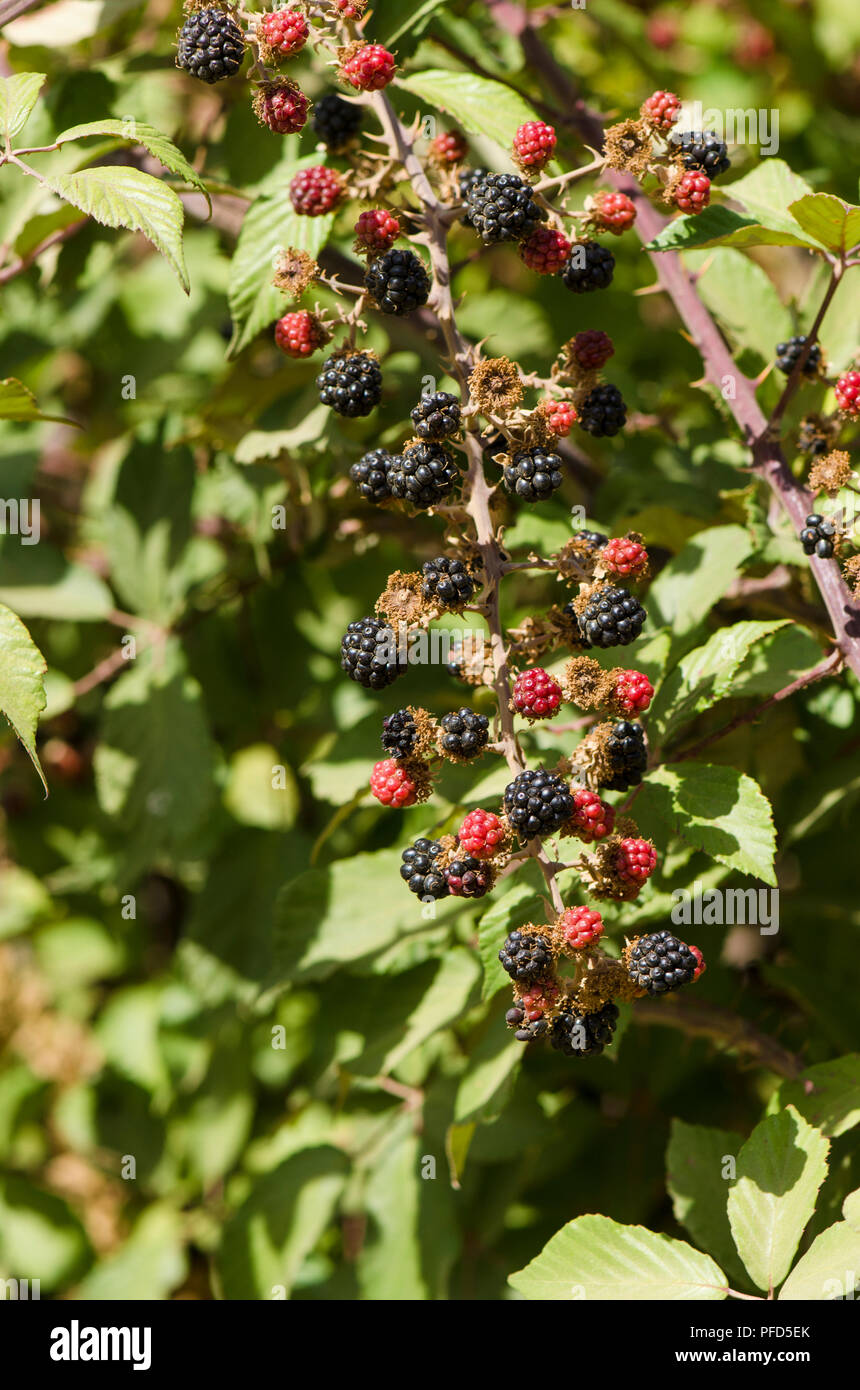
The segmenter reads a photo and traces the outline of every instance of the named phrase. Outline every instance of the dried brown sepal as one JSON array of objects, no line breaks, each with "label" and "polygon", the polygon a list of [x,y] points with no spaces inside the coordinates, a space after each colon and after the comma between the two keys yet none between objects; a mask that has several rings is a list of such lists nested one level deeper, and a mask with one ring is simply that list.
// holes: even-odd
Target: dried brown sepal
[{"label": "dried brown sepal", "polygon": [[638,178],[646,173],[653,158],[653,149],[649,127],[644,120],[627,119],[606,129],[604,139],[604,148],[605,160],[608,167],[629,173]]},{"label": "dried brown sepal", "polygon": [[465,684],[475,687],[492,687],[495,677],[495,673],[489,645],[485,642],[480,645],[474,644],[465,652],[460,644],[452,644],[449,654],[449,665],[457,668],[453,674]]},{"label": "dried brown sepal", "polygon": [[602,955],[590,955],[585,971],[572,998],[573,1005],[581,1012],[586,1014],[598,1011],[606,1004],[615,1001],[629,1002],[644,995],[645,991],[632,982],[624,961]]},{"label": "dried brown sepal", "polygon": [[509,661],[513,664],[522,665],[530,665],[553,647],[552,633],[544,619],[528,616],[519,627],[507,631]]},{"label": "dried brown sepal", "polygon": [[275,266],[275,273],[272,282],[275,288],[294,299],[298,299],[319,274],[319,267],[314,259],[305,252],[292,246],[279,253]]},{"label": "dried brown sepal", "polygon": [[852,477],[853,471],[850,455],[844,450],[834,450],[813,464],[809,472],[809,487],[815,493],[826,491],[831,497],[836,495],[840,489],[846,485]]},{"label": "dried brown sepal", "polygon": [[597,791],[613,780],[615,772],[607,751],[607,744],[613,730],[613,723],[604,721],[591,730],[575,749],[570,757],[571,767],[578,778],[587,788]]},{"label": "dried brown sepal", "polygon": [[616,673],[611,670],[606,670],[593,658],[581,655],[570,659],[565,666],[561,682],[563,691],[567,700],[584,710],[605,708],[612,705],[616,679]]},{"label": "dried brown sepal", "polygon": [[846,581],[851,587],[853,596],[860,599],[860,555],[855,555],[848,559],[843,566],[843,571]]},{"label": "dried brown sepal", "polygon": [[[432,771],[427,762],[419,756],[416,748],[410,758],[397,758],[397,763],[409,776],[415,786],[415,799],[413,804],[421,804],[427,801],[432,794]],[[432,746],[428,751],[432,755]]]},{"label": "dried brown sepal", "polygon": [[390,574],[386,588],[376,601],[375,609],[378,615],[383,617],[396,629],[401,622],[410,626],[427,626],[436,611],[435,607],[425,599],[422,593],[423,578],[420,572],[404,572],[397,570]]},{"label": "dried brown sepal", "polygon": [[617,871],[616,862],[623,835],[616,830],[614,834],[595,844],[577,863],[581,877],[593,897],[598,900],[633,901],[638,897],[643,883],[637,881],[633,882],[620,878]]},{"label": "dried brown sepal", "polygon": [[494,415],[507,416],[519,405],[523,397],[523,387],[517,365],[506,357],[484,359],[473,370],[469,379],[470,396],[480,410]]}]

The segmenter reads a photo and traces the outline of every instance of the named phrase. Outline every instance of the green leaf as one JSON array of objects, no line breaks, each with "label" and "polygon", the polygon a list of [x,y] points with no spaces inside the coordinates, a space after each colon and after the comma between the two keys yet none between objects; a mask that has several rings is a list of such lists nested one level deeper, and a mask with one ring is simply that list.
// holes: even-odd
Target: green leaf
[{"label": "green leaf", "polygon": [[206,197],[211,213],[211,200],[205,183],[197,172],[174,143],[156,128],[132,118],[107,119],[79,124],[67,129],[56,137],[55,143],[61,145],[94,135],[111,136],[125,143],[142,146],[167,169]]},{"label": "green leaf", "polygon": [[671,733],[726,696],[734,695],[733,678],[754,645],[781,628],[790,625],[788,620],[744,621],[716,631],[705,644],[687,653],[670,672],[660,687],[649,714],[649,734],[653,731],[663,743],[668,739]]},{"label": "green leaf", "polygon": [[491,1020],[486,1032],[475,1050],[470,1054],[468,1067],[459,1084],[455,1104],[455,1120],[458,1125],[479,1116],[484,1121],[498,1113],[504,1098],[508,1095],[514,1078],[523,1059],[525,1048],[500,1026],[497,1020]]},{"label": "green leaf", "polygon": [[751,173],[718,191],[718,195],[742,206],[739,212],[717,202],[698,215],[684,217],[670,222],[646,250],[679,250],[718,245],[741,247],[760,245],[797,245],[822,250],[821,244],[803,231],[788,210],[790,203],[813,191],[783,160],[768,158],[762,160]]},{"label": "green leaf", "polygon": [[742,1272],[732,1238],[726,1208],[728,1178],[724,1172],[726,1157],[735,1158],[743,1140],[737,1133],[703,1126],[690,1125],[673,1118],[667,1154],[667,1188],[672,1198],[675,1217],[688,1231],[698,1246],[708,1251],[730,1275]]},{"label": "green leaf", "polygon": [[46,702],[44,678],[47,668],[45,660],[22,621],[7,607],[0,605],[0,707],[29,756],[47,794],[48,788],[36,749],[35,737],[40,713],[44,710]]},{"label": "green leaf", "polygon": [[0,603],[8,603],[23,617],[46,617],[53,620],[100,621],[110,613],[115,605],[109,588],[93,571],[81,565],[67,562],[58,550],[43,540],[34,548],[0,546]]},{"label": "green leaf", "polygon": [[708,251],[691,251],[684,256],[685,265],[696,275],[696,291],[719,323],[735,351],[746,349],[754,351],[763,362],[772,361],[774,344],[789,337],[792,332],[792,320],[788,310],[782,303],[775,286],[761,266],[738,250],[719,247]]},{"label": "green leaf", "polygon": [[176,192],[166,183],[135,168],[123,166],[104,166],[67,174],[58,174],[47,180],[53,191],[103,225],[141,232],[161,253],[174,270],[184,290],[188,293],[189,285],[182,244],[184,208]]},{"label": "green leaf", "polygon": [[797,1081],[784,1082],[780,1088],[777,1103],[781,1105],[792,1104],[807,1121],[829,1138],[838,1137],[860,1123],[860,1054],[854,1053],[806,1068]]},{"label": "green leaf", "polygon": [[860,1285],[860,1232],[846,1220],[836,1223],[819,1234],[788,1276],[779,1294],[779,1301],[816,1301],[852,1298]]},{"label": "green leaf", "polygon": [[586,1215],[573,1220],[556,1233],[532,1262],[509,1278],[509,1283],[528,1300],[572,1301],[581,1299],[605,1301],[681,1300],[688,1301],[721,1300],[727,1296],[727,1280],[717,1265],[707,1256],[685,1243],[637,1226],[624,1226],[602,1215]]},{"label": "green leaf", "polygon": [[666,827],[688,843],[728,867],[757,877],[772,885],[776,884],[773,863],[776,850],[776,840],[770,804],[755,780],[731,767],[687,762],[663,764],[648,774],[640,798],[643,814],[647,807]]},{"label": "green leaf", "polygon": [[769,1293],[785,1280],[805,1227],[814,1211],[818,1191],[827,1174],[828,1139],[809,1125],[791,1105],[782,1112],[768,1117],[757,1126],[737,1156],[737,1177],[728,1196],[728,1217],[736,1247],[754,1284]]},{"label": "green leaf", "polygon": [[79,1221],[60,1197],[41,1190],[22,1177],[10,1175],[0,1179],[0,1268],[5,1276],[40,1281],[42,1294],[51,1292],[79,1275],[90,1254],[88,1241]]},{"label": "green leaf", "polygon": [[75,1298],[96,1301],[152,1301],[165,1299],[184,1282],[187,1271],[187,1260],[184,1249],[182,1215],[165,1203],[154,1203],[143,1211],[130,1234],[116,1253],[102,1259],[76,1288]]},{"label": "green leaf", "polygon": [[835,252],[841,254],[846,253],[860,243],[860,207],[846,203],[834,195],[826,193],[815,193],[806,195],[789,205],[790,211],[796,222],[813,238]]},{"label": "green leaf", "polygon": [[685,632],[694,627],[709,613],[737,576],[752,549],[752,541],[747,531],[739,525],[713,527],[693,537],[659,575],[649,591],[649,618],[657,626],[668,625],[676,633]]},{"label": "green leaf", "polygon": [[842,1211],[843,1217],[856,1232],[860,1233],[860,1187],[847,1196],[843,1202]]},{"label": "green leaf", "polygon": [[64,417],[45,413],[41,411],[33,394],[22,382],[15,378],[0,379],[0,419],[22,423],[40,420],[59,421],[80,428],[77,422],[69,420]]},{"label": "green leaf", "polygon": [[479,969],[473,953],[464,947],[455,947],[443,955],[433,978],[417,1006],[410,1014],[404,1030],[394,1046],[388,1051],[380,1069],[381,1074],[389,1074],[428,1039],[453,1023],[465,1012],[477,982]]},{"label": "green leaf", "polygon": [[229,777],[224,794],[225,805],[238,822],[264,829],[289,829],[295,822],[299,807],[299,793],[295,777],[290,768],[283,763],[276,749],[269,744],[256,744],[237,751],[231,759]]},{"label": "green leaf", "polygon": [[0,78],[0,132],[11,140],[24,126],[37,101],[42,87],[46,79],[46,74],[25,71],[6,78]]},{"label": "green leaf", "polygon": [[429,69],[397,79],[398,85],[432,106],[446,112],[468,133],[488,137],[506,149],[511,145],[517,129],[521,124],[536,118],[534,110],[515,92],[501,83],[469,73],[438,69]]}]

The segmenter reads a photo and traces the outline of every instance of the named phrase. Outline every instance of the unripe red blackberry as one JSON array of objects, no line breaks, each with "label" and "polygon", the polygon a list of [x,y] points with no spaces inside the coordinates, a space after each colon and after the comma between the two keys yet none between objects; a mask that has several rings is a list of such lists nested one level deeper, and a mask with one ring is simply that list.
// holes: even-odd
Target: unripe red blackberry
[{"label": "unripe red blackberry", "polygon": [[449,891],[454,896],[470,898],[481,898],[492,889],[494,882],[494,874],[491,866],[469,855],[460,854],[448,864],[444,872]]},{"label": "unripe red blackberry", "polygon": [[856,418],[860,413],[860,371],[852,370],[843,374],[838,380],[835,386],[836,403],[840,411],[852,418]]},{"label": "unripe red blackberry", "polygon": [[311,355],[329,340],[330,336],[328,331],[315,315],[306,310],[298,310],[285,315],[276,323],[274,333],[277,347],[288,356],[295,359],[301,359]]},{"label": "unripe red blackberry", "polygon": [[712,180],[730,168],[730,163],[725,142],[711,130],[704,132],[674,132],[670,137],[670,145],[681,153],[686,170],[698,170],[704,172]]},{"label": "unripe red blackberry", "polygon": [[681,103],[679,98],[673,93],[667,91],[657,90],[641,105],[640,115],[655,129],[668,132],[677,120],[681,110]]},{"label": "unripe red blackberry", "polygon": [[261,124],[278,134],[291,134],[299,132],[305,125],[310,104],[309,100],[296,84],[285,78],[262,84],[255,94],[252,104],[255,113]]},{"label": "unripe red blackberry", "polygon": [[636,218],[636,208],[631,198],[622,192],[601,192],[595,196],[591,215],[597,226],[614,234],[619,235],[633,226]]},{"label": "unripe red blackberry", "polygon": [[596,792],[584,787],[576,787],[572,792],[573,810],[565,829],[584,843],[589,844],[603,839],[613,832],[615,820],[615,811],[613,807],[602,800]]},{"label": "unripe red blackberry", "polygon": [[376,43],[363,44],[345,57],[339,69],[339,77],[355,89],[364,92],[381,90],[391,82],[397,69],[393,55],[381,45]]},{"label": "unripe red blackberry", "polygon": [[505,841],[506,835],[504,825],[494,813],[478,809],[469,813],[464,819],[458,832],[458,840],[460,848],[473,857],[479,859],[491,858]]},{"label": "unripe red blackberry", "polygon": [[178,36],[176,65],[198,79],[211,84],[235,75],[241,67],[244,55],[245,44],[243,31],[229,13],[219,7],[206,7],[192,12],[184,22]]},{"label": "unripe red blackberry", "polygon": [[694,215],[699,213],[709,205],[711,184],[710,179],[703,173],[699,171],[686,171],[672,192],[672,201],[682,213]]},{"label": "unripe red blackberry", "polygon": [[422,260],[410,249],[392,249],[377,257],[368,264],[365,276],[365,286],[379,310],[387,314],[402,316],[424,305],[429,297],[431,285],[430,278]]},{"label": "unripe red blackberry", "polygon": [[368,616],[349,624],[341,644],[341,666],[352,680],[369,689],[383,689],[406,671],[397,644],[396,635],[390,625],[379,619]]},{"label": "unripe red blackberry", "polygon": [[516,161],[521,167],[537,171],[543,168],[552,157],[557,140],[557,136],[553,127],[542,121],[537,120],[524,123],[518,129],[514,137],[513,150]]},{"label": "unripe red blackberry", "polygon": [[455,435],[460,430],[461,418],[461,409],[458,397],[448,392],[438,391],[423,395],[416,406],[411,410],[411,419],[417,435],[422,439],[439,440]]},{"label": "unripe red blackberry", "polygon": [[578,414],[572,402],[545,397],[542,408],[548,426],[557,437],[567,437],[578,418]]},{"label": "unripe red blackberry", "polygon": [[357,134],[362,122],[362,108],[345,100],[338,93],[330,92],[323,95],[315,102],[311,119],[311,125],[314,131],[333,153],[341,152]]},{"label": "unripe red blackberry", "polygon": [[572,243],[560,230],[548,227],[538,227],[520,244],[520,255],[526,266],[539,274],[555,274],[560,272],[570,256]]},{"label": "unripe red blackberry", "polygon": [[568,821],[573,810],[573,799],[567,786],[558,774],[540,769],[523,771],[505,788],[504,805],[507,818],[521,842],[555,833]]},{"label": "unripe red blackberry", "polygon": [[326,360],[316,380],[320,401],[346,417],[353,418],[367,415],[378,405],[382,394],[382,373],[376,358],[369,353],[335,353]]},{"label": "unripe red blackberry", "polygon": [[529,237],[539,222],[544,221],[546,215],[534,201],[532,189],[518,175],[489,173],[471,182],[467,194],[467,218],[486,245],[511,240],[521,241]]},{"label": "unripe red blackberry", "polygon": [[388,482],[388,472],[392,457],[386,449],[377,449],[365,453],[362,458],[350,467],[350,478],[362,497],[371,503],[378,504],[390,498],[391,494]]},{"label": "unripe red blackberry", "polygon": [[643,713],[649,706],[654,693],[653,686],[645,674],[636,670],[615,670],[614,700],[627,713],[632,715]]},{"label": "unripe red blackberry", "polygon": [[619,1015],[617,1006],[610,1002],[595,1011],[583,1013],[571,1003],[557,1014],[553,1022],[550,1038],[551,1046],[567,1057],[599,1055],[612,1040]]},{"label": "unripe red blackberry", "polygon": [[271,62],[297,54],[304,46],[309,36],[309,28],[307,20],[302,10],[286,8],[265,13],[259,17],[257,24],[257,32],[263,51],[264,61]]},{"label": "unripe red blackberry", "polygon": [[388,481],[392,496],[397,500],[406,501],[418,509],[425,509],[435,506],[446,498],[460,480],[460,473],[453,460],[441,443],[421,442],[404,450],[403,454],[394,456],[389,468]]},{"label": "unripe red blackberry", "polygon": [[415,804],[418,799],[418,786],[408,770],[392,758],[375,763],[370,776],[370,788],[373,795],[381,804],[398,808],[405,808]]},{"label": "unripe red blackberry", "polygon": [[423,900],[437,900],[448,896],[450,891],[440,861],[442,846],[439,842],[420,837],[402,853],[402,863],[399,874],[411,891]]},{"label": "unripe red blackberry", "polygon": [[608,248],[593,240],[588,240],[574,244],[570,256],[561,273],[562,280],[566,287],[577,294],[588,293],[609,287],[614,274],[615,258]]},{"label": "unripe red blackberry", "polygon": [[504,483],[507,490],[525,502],[534,503],[547,498],[563,484],[563,466],[561,456],[541,445],[516,451],[504,469]]},{"label": "unripe red blackberry", "polygon": [[512,700],[516,711],[531,721],[553,718],[557,713],[563,698],[560,684],[542,668],[536,667],[521,672],[517,677],[514,684]]},{"label": "unripe red blackberry", "polygon": [[614,353],[614,345],[610,337],[601,330],[585,330],[576,334],[571,345],[571,356],[584,371],[599,370]]},{"label": "unripe red blackberry", "polygon": [[601,559],[606,569],[625,577],[638,577],[644,573],[648,564],[647,550],[640,542],[624,537],[610,538],[603,548]]},{"label": "unripe red blackberry", "polygon": [[558,999],[560,988],[558,982],[550,978],[545,978],[529,985],[520,995],[519,1004],[523,1011],[526,1021],[530,1023],[542,1018],[546,1011],[554,1007]]},{"label": "unripe red blackberry", "polygon": [[360,214],[355,225],[355,246],[357,250],[373,252],[377,254],[388,250],[401,233],[400,221],[385,209],[367,209]]},{"label": "unripe red blackberry", "polygon": [[343,180],[338,173],[324,165],[319,165],[300,170],[293,177],[289,186],[289,196],[293,209],[297,214],[313,217],[323,215],[333,210],[342,199],[344,192]]},{"label": "unripe red blackberry", "polygon": [[558,925],[566,945],[573,950],[580,950],[600,939],[604,929],[601,913],[586,906],[577,906],[566,910],[560,916]]},{"label": "unripe red blackberry", "polygon": [[473,578],[462,561],[444,556],[439,556],[422,564],[422,595],[429,600],[436,600],[444,609],[455,610],[468,603],[474,594],[475,586]]},{"label": "unripe red blackberry", "polygon": [[438,164],[443,166],[456,164],[465,159],[468,152],[468,143],[462,132],[458,130],[451,130],[437,135],[430,144],[430,156]]},{"label": "unripe red blackberry", "polygon": [[441,728],[440,747],[442,751],[457,760],[470,760],[481,754],[489,739],[489,722],[488,717],[466,707],[443,715],[440,722]]},{"label": "unripe red blackberry", "polygon": [[582,429],[595,437],[613,437],[623,429],[627,419],[625,402],[618,388],[611,384],[605,383],[594,388],[580,407],[578,423]]},{"label": "unripe red blackberry", "polygon": [[615,869],[618,876],[623,882],[643,884],[653,873],[657,863],[657,856],[655,848],[648,840],[629,837],[622,840],[618,847],[615,863]]},{"label": "unripe red blackberry", "polygon": [[539,979],[551,971],[553,962],[550,941],[544,933],[515,930],[508,934],[499,953],[499,959],[506,972],[515,980],[521,983],[528,983]]},{"label": "unripe red blackberry", "polygon": [[651,996],[670,992],[692,981],[700,963],[693,954],[689,946],[667,930],[663,930],[636,938],[625,954],[628,973],[633,983],[643,989]]}]

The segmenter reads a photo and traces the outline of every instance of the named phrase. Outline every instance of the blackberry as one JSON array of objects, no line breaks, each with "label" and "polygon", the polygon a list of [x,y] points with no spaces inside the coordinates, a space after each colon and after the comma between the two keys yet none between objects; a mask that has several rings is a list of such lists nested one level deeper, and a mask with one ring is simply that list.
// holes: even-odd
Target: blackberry
[{"label": "blackberry", "polygon": [[393,457],[389,468],[388,481],[392,496],[397,499],[407,501],[417,508],[426,509],[435,506],[450,493],[459,479],[459,472],[450,456],[442,445],[437,443],[420,443],[405,449],[403,455]]},{"label": "blackberry", "polygon": [[647,753],[642,726],[637,723],[624,720],[615,723],[605,745],[606,754],[612,773],[611,778],[603,783],[606,789],[623,791],[634,785],[639,784],[647,767]]},{"label": "blackberry", "polygon": [[805,555],[815,555],[823,559],[832,558],[834,551],[834,539],[836,532],[836,528],[833,522],[825,520],[820,514],[811,514],[806,517],[805,527],[800,531],[799,536]]},{"label": "blackberry", "polygon": [[409,313],[425,304],[429,296],[431,284],[429,275],[421,259],[412,250],[393,248],[369,262],[365,275],[365,287],[382,313],[400,316]]},{"label": "blackberry", "polygon": [[471,710],[467,706],[443,716],[440,722],[442,730],[441,747],[447,754],[460,759],[470,759],[479,755],[489,740],[489,722],[488,717]]},{"label": "blackberry", "polygon": [[498,956],[503,967],[511,978],[521,983],[530,983],[551,972],[553,965],[551,945],[547,936],[541,933],[514,930],[506,938]]},{"label": "blackberry", "polygon": [[409,709],[400,709],[383,719],[381,743],[385,752],[395,759],[408,759],[414,751],[418,732],[415,720]]},{"label": "blackberry", "polygon": [[602,549],[607,543],[609,538],[604,534],[589,530],[581,529],[576,532],[576,539],[580,540],[587,544],[591,549],[598,550]]},{"label": "blackberry", "polygon": [[422,586],[422,594],[427,600],[435,599],[442,607],[455,609],[468,602],[475,592],[474,580],[462,561],[441,556],[425,562],[422,566],[423,579]]},{"label": "blackberry", "polygon": [[337,153],[344,149],[359,131],[362,119],[362,108],[346,101],[336,93],[331,92],[323,95],[315,102],[311,119],[311,125],[314,131],[333,153]]},{"label": "blackberry", "polygon": [[411,891],[422,899],[440,899],[449,895],[449,890],[445,875],[438,862],[442,849],[441,843],[421,837],[403,851],[400,875]]},{"label": "blackberry", "polygon": [[540,769],[523,771],[505,788],[504,805],[508,820],[522,841],[554,833],[570,818],[574,809],[573,798],[565,782],[557,774]]},{"label": "blackberry", "polygon": [[565,286],[576,294],[590,292],[608,287],[612,280],[615,266],[615,257],[608,248],[595,241],[585,241],[575,245],[568,260],[560,273]]},{"label": "blackberry", "polygon": [[481,898],[493,888],[494,878],[492,867],[467,854],[462,854],[450,862],[445,870],[445,877],[450,893],[455,896],[471,898]]},{"label": "blackberry", "polygon": [[209,84],[231,77],[239,71],[244,57],[244,36],[240,27],[228,13],[217,7],[207,7],[191,14],[184,22],[179,33],[176,63],[178,67],[187,71],[195,77]]},{"label": "blackberry", "polygon": [[730,160],[728,156],[726,143],[713,132],[675,132],[670,137],[670,143],[682,153],[684,167],[689,170],[701,170],[712,179],[725,172],[730,168]]},{"label": "blackberry", "polygon": [[627,954],[627,971],[633,983],[653,995],[670,992],[692,981],[699,963],[689,946],[666,929],[640,937],[634,942]]},{"label": "blackberry", "polygon": [[532,189],[519,175],[490,173],[472,182],[467,193],[467,212],[470,222],[486,245],[511,240],[524,240],[546,216],[542,209],[534,202]]},{"label": "blackberry", "polygon": [[391,497],[388,481],[388,471],[393,458],[387,450],[380,448],[365,453],[362,458],[350,467],[350,478],[360,494],[367,501],[378,504]]},{"label": "blackberry", "polygon": [[600,384],[591,391],[580,408],[579,415],[579,425],[588,433],[595,437],[612,437],[621,431],[626,423],[626,406],[618,388],[610,384]]},{"label": "blackberry", "polygon": [[367,415],[378,405],[382,394],[382,374],[378,362],[371,354],[359,352],[347,355],[336,354],[328,358],[316,380],[320,401],[342,415],[353,418]]},{"label": "blackberry", "polygon": [[[776,345],[776,365],[786,376],[790,376],[800,358],[807,343],[807,337],[803,335],[795,335],[787,341]],[[821,345],[815,342],[810,349],[800,375],[812,378],[817,376],[821,361]]]},{"label": "blackberry", "polygon": [[513,454],[510,461],[504,468],[504,482],[507,490],[525,502],[533,503],[551,496],[563,483],[562,461],[559,455],[540,446],[530,448],[519,450]]},{"label": "blackberry", "polygon": [[341,644],[341,666],[353,680],[368,689],[383,689],[404,673],[405,667],[399,656],[394,630],[386,623],[374,617],[366,617],[349,624]]},{"label": "blackberry", "polygon": [[458,398],[451,393],[440,391],[434,393],[423,395],[418,404],[411,410],[411,418],[417,435],[423,440],[440,440],[457,433],[460,427],[461,419],[460,404]]},{"label": "blackberry", "polygon": [[545,1036],[548,1030],[548,1023],[543,1017],[530,1022],[526,1021],[525,1012],[517,1006],[506,1012],[506,1022],[508,1026],[516,1029],[515,1038],[522,1042],[531,1042]]},{"label": "blackberry", "polygon": [[583,1014],[571,1002],[555,1017],[550,1038],[551,1046],[568,1057],[597,1055],[612,1041],[619,1015],[618,1009],[611,1001],[597,1011]]},{"label": "blackberry", "polygon": [[639,637],[647,615],[644,608],[628,590],[611,585],[603,585],[592,594],[580,615],[580,626],[585,637],[592,646],[603,648],[629,644]]}]

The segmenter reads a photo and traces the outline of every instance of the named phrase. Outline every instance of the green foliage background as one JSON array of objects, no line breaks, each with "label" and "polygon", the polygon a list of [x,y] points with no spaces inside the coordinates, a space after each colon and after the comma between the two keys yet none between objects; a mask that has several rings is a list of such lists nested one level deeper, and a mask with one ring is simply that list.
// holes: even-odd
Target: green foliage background
[{"label": "green foliage background", "polygon": [[[283,188],[312,137],[278,139],[255,124],[243,80],[202,92],[171,63],[177,4],[91,3],[92,33],[9,29],[5,71],[41,70],[49,81],[24,134],[33,146],[80,122],[134,116],[171,136],[219,196],[211,223],[200,194],[186,198],[187,297],[168,263],[140,237],[91,223],[1,290],[0,377],[21,378],[53,421],[0,424],[2,496],[41,499],[41,544],[0,536],[0,601],[24,619],[50,667],[38,748],[52,792],[48,800],[10,730],[0,749],[0,1276],[41,1278],[43,1296],[256,1298],[493,1299],[564,1223],[588,1211],[678,1236],[681,1211],[664,1192],[671,1119],[747,1136],[779,1080],[719,1039],[629,1021],[608,1055],[574,1065],[545,1050],[524,1057],[502,1026],[506,995],[493,955],[506,928],[543,911],[528,868],[480,905],[447,902],[427,921],[397,878],[400,847],[433,824],[447,830],[470,804],[493,804],[507,777],[448,770],[431,805],[392,814],[363,798],[382,713],[406,701],[443,712],[462,696],[443,668],[413,668],[392,700],[372,697],[342,677],[337,650],[345,623],[371,609],[391,570],[412,569],[439,549],[438,523],[364,508],[343,479],[363,449],[398,442],[423,376],[439,374],[432,347],[413,324],[372,322],[368,342],[384,356],[385,405],[366,421],[343,423],[316,406],[313,362],[285,363],[265,329],[278,309],[252,275],[272,219],[283,236]],[[776,596],[731,598],[732,581],[798,563],[793,533],[738,468],[745,458],[720,403],[692,383],[702,368],[664,295],[636,297],[655,277],[634,236],[612,242],[619,266],[611,290],[575,301],[526,271],[508,247],[466,264],[458,278],[461,327],[542,374],[573,331],[601,326],[617,343],[610,374],[644,427],[588,449],[557,500],[511,521],[507,544],[549,551],[569,536],[572,504],[607,531],[641,530],[662,569],[648,608],[667,635],[630,655],[666,679],[653,716],[667,759],[819,661],[827,620],[804,566]],[[778,834],[779,934],[703,926],[690,932],[710,963],[694,998],[721,1007],[815,1065],[854,1048],[860,971],[854,836],[860,776],[856,681],[845,676],[816,686],[710,747],[708,763],[753,777],[771,802]],[[851,86],[857,17],[837,1],[661,5],[678,38],[662,51],[644,39],[654,8],[596,0],[549,28],[551,49],[599,109],[627,115],[657,86],[717,108],[778,109],[781,158],[813,186],[856,201],[856,90]],[[767,809],[727,771],[705,787],[741,816],[722,843],[672,806],[664,768],[635,809],[662,849],[662,868],[634,908],[609,914],[621,930],[665,923],[673,886],[771,882]],[[800,250],[691,252],[702,292],[748,374],[766,367],[775,342],[811,322],[824,285],[815,259]],[[514,40],[492,26],[483,4],[379,2],[370,33],[395,45],[410,73],[474,63],[543,97]],[[732,681],[702,691],[678,713],[685,655],[739,621],[760,623]],[[42,190],[7,166],[0,173],[2,240],[21,253],[44,233]],[[834,1133],[828,1178],[806,1244],[860,1183],[849,1134]],[[821,336],[832,365],[845,366],[857,346],[856,285],[829,312]],[[551,579],[509,579],[505,616],[511,625],[558,597]],[[249,197],[263,229],[245,281],[235,241]],[[774,34],[774,56],[748,64],[737,47],[755,17]],[[87,678],[132,632],[138,659],[101,682]],[[328,254],[349,255],[352,219],[337,218]],[[107,141],[102,160],[141,165],[141,152]],[[504,168],[502,151],[478,137],[474,158]],[[313,96],[322,82],[303,56],[294,73]],[[789,421],[824,401],[826,387],[811,387]],[[61,173],[74,166],[67,147],[38,166]],[[731,177],[756,167],[757,150],[740,148]],[[560,747],[550,729],[531,736],[529,751]],[[859,1113],[850,1065],[843,1083],[849,1114]],[[236,336],[229,296],[252,321]],[[468,258],[475,242],[461,230],[453,249]],[[285,507],[286,529],[272,530],[272,506]],[[761,400],[772,406],[780,388],[768,377]],[[416,97],[396,92],[402,111],[421,109]],[[586,157],[569,136],[564,159]]]}]

